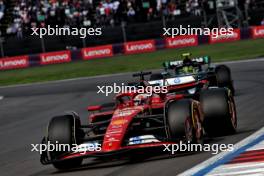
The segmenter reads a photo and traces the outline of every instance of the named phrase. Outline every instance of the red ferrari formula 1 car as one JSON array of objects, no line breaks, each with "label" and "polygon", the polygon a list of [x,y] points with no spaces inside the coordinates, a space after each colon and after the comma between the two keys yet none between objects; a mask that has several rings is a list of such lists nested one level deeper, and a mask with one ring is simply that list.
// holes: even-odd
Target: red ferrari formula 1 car
[{"label": "red ferrari formula 1 car", "polygon": [[[47,133],[41,144],[67,144],[72,147],[63,151],[43,151],[41,155],[41,160],[42,164],[51,164],[58,169],[67,169],[81,165],[83,159],[87,157],[106,157],[122,155],[136,149],[144,149],[162,147],[166,144],[176,144],[180,142],[189,143],[203,143],[203,137],[206,129],[213,129],[223,133],[228,130],[230,132],[235,130],[232,122],[236,115],[234,101],[224,88],[217,88],[210,90],[205,90],[205,92],[200,94],[203,103],[201,103],[189,95],[172,93],[150,94],[136,92],[129,92],[118,94],[115,98],[115,106],[109,109],[102,106],[91,106],[87,108],[91,113],[88,125],[81,125],[80,119],[76,113],[72,113],[52,118],[49,123]],[[211,127],[209,128],[204,128],[203,124]],[[141,77],[145,73],[140,73]]]}]

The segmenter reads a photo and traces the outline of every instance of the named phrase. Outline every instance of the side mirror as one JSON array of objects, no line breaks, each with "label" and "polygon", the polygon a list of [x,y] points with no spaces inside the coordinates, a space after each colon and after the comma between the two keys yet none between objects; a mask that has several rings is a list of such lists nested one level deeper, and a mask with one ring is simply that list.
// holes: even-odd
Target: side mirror
[{"label": "side mirror", "polygon": [[103,108],[99,105],[97,106],[88,106],[87,109],[89,111],[99,111]]}]

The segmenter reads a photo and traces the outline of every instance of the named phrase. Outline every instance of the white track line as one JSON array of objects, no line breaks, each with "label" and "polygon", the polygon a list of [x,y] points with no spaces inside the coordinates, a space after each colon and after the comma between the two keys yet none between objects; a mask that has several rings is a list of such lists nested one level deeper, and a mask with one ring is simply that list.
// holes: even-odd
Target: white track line
[{"label": "white track line", "polygon": [[241,141],[234,145],[234,150],[231,152],[222,152],[219,154],[212,157],[205,161],[200,164],[199,164],[188,170],[178,175],[179,176],[189,176],[193,175],[203,169],[208,167],[213,164],[217,161],[225,157],[231,153],[233,153],[240,149],[242,147],[250,143],[256,139],[264,134],[264,127],[262,128],[253,134]]},{"label": "white track line", "polygon": [[[135,72],[128,72],[124,73],[110,74],[94,76],[86,77],[77,78],[67,79],[62,80],[48,81],[37,83],[17,84],[19,85],[2,86],[2,88],[0,85],[0,89],[3,88],[21,87],[22,87],[38,85],[52,84],[68,82],[72,81],[85,80],[95,79],[102,78],[106,78],[115,76],[130,75]],[[218,62],[212,64],[237,64],[241,63],[258,62],[263,62],[264,60],[264,58],[258,58],[254,59],[242,60],[234,61]],[[159,71],[162,69],[154,69],[156,70],[151,70],[154,71]]]}]

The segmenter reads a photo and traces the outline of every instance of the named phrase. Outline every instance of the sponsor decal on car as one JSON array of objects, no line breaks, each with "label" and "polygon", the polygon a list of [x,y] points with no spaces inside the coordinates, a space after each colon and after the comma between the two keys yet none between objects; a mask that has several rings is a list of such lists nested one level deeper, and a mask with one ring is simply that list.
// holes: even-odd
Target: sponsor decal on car
[{"label": "sponsor decal on car", "polygon": [[185,36],[178,36],[173,38],[171,37],[165,38],[166,46],[166,48],[178,48],[192,46],[197,46],[198,44],[198,36],[196,35],[187,35]]},{"label": "sponsor decal on car", "polygon": [[178,84],[182,82],[181,81],[179,78],[175,78],[174,81],[174,83]]},{"label": "sponsor decal on car", "polygon": [[128,122],[128,120],[124,119],[116,119],[118,120],[113,120],[111,123],[111,125],[122,125]]},{"label": "sponsor decal on car", "polygon": [[252,27],[251,30],[252,37],[253,39],[260,38],[264,38],[264,26],[255,26],[257,27]]},{"label": "sponsor decal on car", "polygon": [[119,117],[129,116],[130,115],[138,111],[134,109],[125,109],[123,110],[116,110],[113,116],[114,118]]},{"label": "sponsor decal on car", "polygon": [[129,42],[125,43],[124,46],[124,50],[125,54],[134,54],[138,53],[151,52],[156,50],[155,43],[155,41],[153,40],[142,40],[144,41]]},{"label": "sponsor decal on car", "polygon": [[129,144],[141,144],[142,143],[142,139],[138,136],[137,137],[133,137],[128,140],[130,141]]},{"label": "sponsor decal on car", "polygon": [[40,63],[41,65],[56,64],[60,63],[71,62],[71,52],[69,51],[61,51],[57,52],[53,52],[40,54]]},{"label": "sponsor decal on car", "polygon": [[112,45],[107,45],[103,46],[93,47],[87,48],[83,48],[81,52],[82,52],[82,56],[84,60],[94,59],[96,58],[109,57],[113,56],[113,49]]},{"label": "sponsor decal on car", "polygon": [[139,144],[150,143],[161,142],[153,135],[144,135],[142,136],[137,136],[129,138],[129,145],[134,145]]},{"label": "sponsor decal on car", "polygon": [[121,140],[119,139],[117,139],[113,137],[109,137],[111,138],[106,138],[105,142],[117,142]]},{"label": "sponsor decal on car", "polygon": [[[192,76],[183,76],[185,77],[180,77],[170,78],[165,80],[165,86],[176,85],[184,84],[194,82],[195,80],[196,79]],[[164,80],[156,80],[154,81],[149,81],[149,84],[153,85],[154,84],[159,84],[161,87],[164,83]]]},{"label": "sponsor decal on car", "polygon": [[27,56],[18,56],[16,57],[12,57],[4,58],[0,59],[0,70],[6,70],[13,69],[24,68],[29,67],[29,57]]},{"label": "sponsor decal on car", "polygon": [[210,35],[209,39],[209,43],[211,44],[218,43],[227,42],[236,41],[240,40],[241,36],[240,38],[240,29],[234,29],[233,33],[231,34],[222,35],[218,34],[217,36],[213,35]]},{"label": "sponsor decal on car", "polygon": [[181,77],[171,78],[167,79],[166,82],[168,85],[177,85],[190,83],[195,81],[194,77],[192,76],[183,76],[185,77]]}]

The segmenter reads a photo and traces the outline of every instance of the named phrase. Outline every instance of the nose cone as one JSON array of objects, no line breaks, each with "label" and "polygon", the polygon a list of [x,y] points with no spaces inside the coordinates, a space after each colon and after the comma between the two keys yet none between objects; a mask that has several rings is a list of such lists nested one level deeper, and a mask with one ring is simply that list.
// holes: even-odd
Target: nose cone
[{"label": "nose cone", "polygon": [[127,108],[123,109],[117,109],[114,113],[111,121],[107,129],[104,139],[102,147],[102,151],[107,152],[116,150],[120,149],[129,125],[133,119],[138,113],[142,111],[142,107],[141,109],[135,108]]},{"label": "nose cone", "polygon": [[105,135],[104,140],[102,147],[102,150],[106,152],[109,151],[118,150],[121,146],[122,141],[129,123],[130,119],[125,117],[126,118],[124,118],[120,117],[122,118],[117,118],[112,120],[107,130]]}]

